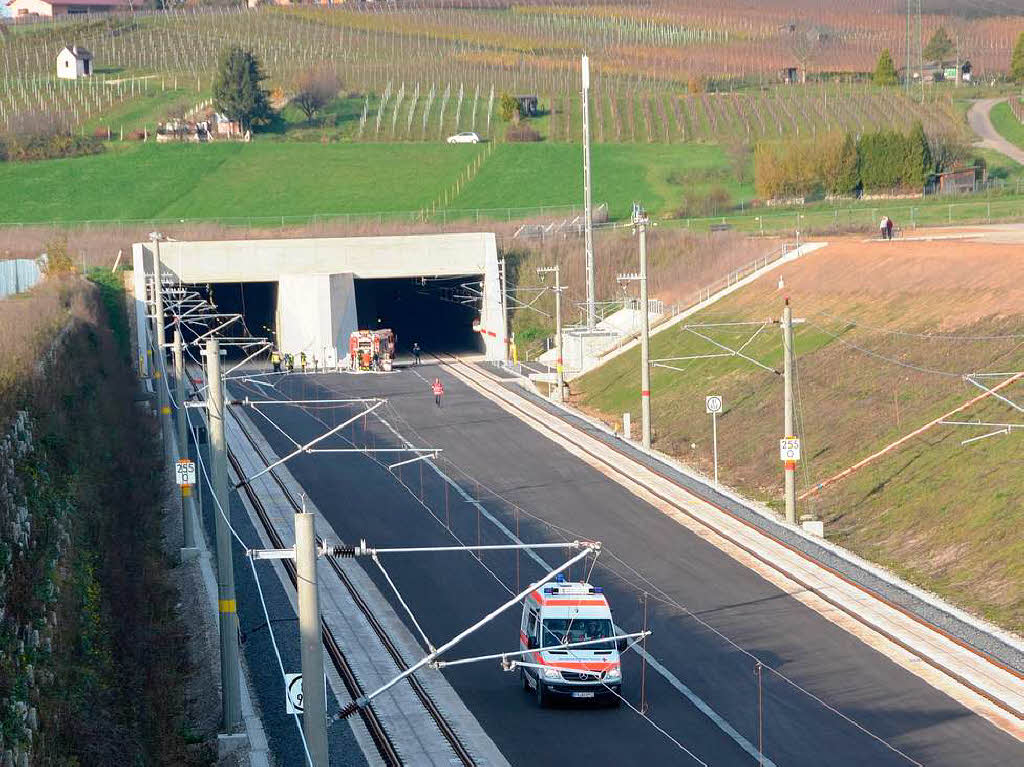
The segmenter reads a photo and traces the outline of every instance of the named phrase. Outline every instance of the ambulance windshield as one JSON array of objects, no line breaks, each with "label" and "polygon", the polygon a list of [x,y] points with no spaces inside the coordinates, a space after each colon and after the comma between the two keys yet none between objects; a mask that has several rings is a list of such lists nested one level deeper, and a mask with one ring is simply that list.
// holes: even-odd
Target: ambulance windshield
[{"label": "ambulance windshield", "polygon": [[[613,633],[612,622],[608,619],[576,619],[546,619],[542,622],[544,628],[542,646],[547,647],[571,643],[585,642],[612,637]],[[579,649],[588,651],[599,650],[610,650],[615,648],[614,642],[608,642],[591,645]]]}]

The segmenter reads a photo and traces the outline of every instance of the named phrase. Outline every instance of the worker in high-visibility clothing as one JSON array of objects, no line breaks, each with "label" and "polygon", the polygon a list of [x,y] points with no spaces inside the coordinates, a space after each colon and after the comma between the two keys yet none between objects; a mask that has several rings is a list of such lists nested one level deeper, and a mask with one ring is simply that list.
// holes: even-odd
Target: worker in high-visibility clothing
[{"label": "worker in high-visibility clothing", "polygon": [[281,353],[276,349],[272,351],[271,360],[273,367],[274,372],[281,372],[281,361],[282,363]]},{"label": "worker in high-visibility clothing", "polygon": [[444,392],[444,388],[439,378],[435,378],[432,384],[432,389],[437,407],[441,408],[442,399]]},{"label": "worker in high-visibility clothing", "polygon": [[307,364],[307,358],[305,352],[300,352],[300,364],[301,370],[304,374],[306,372]]}]

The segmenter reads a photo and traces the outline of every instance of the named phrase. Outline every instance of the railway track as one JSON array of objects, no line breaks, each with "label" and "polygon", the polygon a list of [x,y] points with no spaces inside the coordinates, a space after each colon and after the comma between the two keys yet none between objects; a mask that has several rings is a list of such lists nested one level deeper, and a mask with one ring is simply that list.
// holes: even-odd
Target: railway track
[{"label": "railway track", "polygon": [[[409,668],[398,647],[338,562],[332,556],[328,561],[332,569],[366,619],[384,648],[401,671]],[[475,767],[476,762],[418,678],[413,674],[408,680],[415,694],[463,765]],[[328,625],[321,618],[323,642],[330,658],[353,701],[367,694]],[[389,765],[400,765],[404,764],[387,729],[371,704],[358,711],[383,760]],[[262,524],[264,531],[275,548],[285,548],[284,542],[274,527],[258,494],[246,483],[241,486]],[[238,416],[228,409],[231,416],[255,453],[266,467],[270,463],[252,435]],[[273,470],[267,473],[276,483],[294,510],[301,511],[302,506],[278,474]],[[246,476],[235,453],[228,446],[227,459],[240,482]],[[294,561],[285,559],[283,563],[293,586],[298,582]]]}]

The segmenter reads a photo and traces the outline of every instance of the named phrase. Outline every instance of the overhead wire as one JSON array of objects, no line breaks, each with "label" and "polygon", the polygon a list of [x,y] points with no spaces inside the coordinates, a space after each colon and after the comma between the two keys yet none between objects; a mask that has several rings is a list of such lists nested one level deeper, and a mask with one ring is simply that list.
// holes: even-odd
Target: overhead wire
[{"label": "overhead wire", "polygon": [[[255,567],[254,557],[248,556],[251,550],[234,527],[220,503],[203,459],[198,436],[198,431],[192,421],[189,408],[185,407],[185,403],[177,402],[169,387],[167,375],[165,374],[160,377],[166,389],[169,400],[178,408],[182,408],[189,431],[196,446],[196,454],[201,470],[201,475],[205,480],[218,512],[225,522],[234,539],[238,542],[249,561],[273,649],[277,659],[283,688],[287,688],[287,678],[279,648],[260,579]],[[295,713],[293,719],[302,744],[306,762],[311,767],[315,767],[299,716]],[[192,354],[188,347],[184,347],[195,362],[203,368],[203,374],[206,379],[205,366]],[[161,354],[160,368],[167,367]]]},{"label": "overhead wire", "polygon": [[[389,472],[416,502],[420,504],[438,523],[445,527],[447,531],[459,544],[464,546],[468,549],[473,549],[472,545],[464,542],[450,527],[445,525],[441,519],[415,492],[400,476],[389,470]],[[631,705],[626,703],[638,715],[649,723],[658,731],[664,735],[678,747],[701,764],[707,765],[678,741],[670,735],[651,718]],[[510,594],[516,594],[494,570],[486,565],[481,558],[477,557],[478,564],[486,570],[498,584]],[[387,470],[387,465],[365,451],[365,456]],[[321,419],[311,413],[306,413],[325,426],[328,425]],[[357,446],[343,434],[339,433],[340,437],[354,446]],[[373,415],[386,424],[379,414],[374,411]],[[421,635],[429,645],[429,641],[421,630]],[[398,412],[391,408],[392,412],[398,417]],[[591,568],[596,564],[596,556]],[[282,392],[278,392],[283,396],[287,396]],[[305,410],[301,406],[299,410]],[[417,432],[418,437],[423,438]]]},{"label": "overhead wire", "polygon": [[[876,740],[914,765],[920,765],[917,761],[847,715],[827,703],[817,695],[803,687],[780,671],[764,661],[703,619],[687,607],[671,597],[663,590],[618,556],[608,546],[603,546],[602,551],[630,570],[653,590],[663,596],[655,599],[680,611],[739,651],[800,692],[806,695],[865,734]],[[554,524],[530,512],[472,477],[446,457],[441,460],[456,468],[458,472],[479,485],[489,493],[523,514],[547,526],[573,538],[581,538],[581,533]],[[631,581],[627,577],[608,568],[614,574],[639,592],[648,590]],[[412,426],[398,412],[394,411],[396,417],[406,424],[415,436],[422,438]]]},{"label": "overhead wire", "polygon": [[[283,686],[287,689],[287,677],[270,618],[260,579],[255,567],[255,558],[249,557],[249,562],[257,589],[272,645],[278,664]],[[307,762],[311,767],[315,767],[298,713],[293,713],[293,718],[302,743]]]},{"label": "overhead wire", "polygon": [[869,325],[859,321],[833,314],[820,309],[817,313],[837,322],[855,326],[864,330],[911,338],[942,341],[987,341],[1024,339],[1024,333],[1014,334],[972,335],[943,334],[939,333],[917,333]]},{"label": "overhead wire", "polygon": [[865,348],[846,340],[839,335],[807,319],[806,323],[829,336],[843,345],[867,355],[891,364],[918,372],[952,378],[962,379],[968,373],[940,370],[904,362],[872,350]]}]

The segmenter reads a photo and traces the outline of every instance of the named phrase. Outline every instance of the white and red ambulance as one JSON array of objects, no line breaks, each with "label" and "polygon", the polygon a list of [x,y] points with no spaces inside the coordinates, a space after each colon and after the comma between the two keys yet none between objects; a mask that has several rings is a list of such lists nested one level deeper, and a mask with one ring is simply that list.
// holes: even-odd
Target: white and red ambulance
[{"label": "white and red ambulance", "polygon": [[[601,588],[585,583],[568,583],[560,573],[555,581],[544,585],[529,594],[524,603],[520,634],[520,650],[534,650],[524,656],[520,671],[524,688],[535,693],[539,706],[556,699],[606,701],[617,705],[621,703],[622,670],[620,663],[620,652],[625,650],[626,639],[614,640],[615,631],[610,608]],[[594,642],[585,646],[554,649],[561,645]],[[605,643],[595,640],[608,639]]]}]

